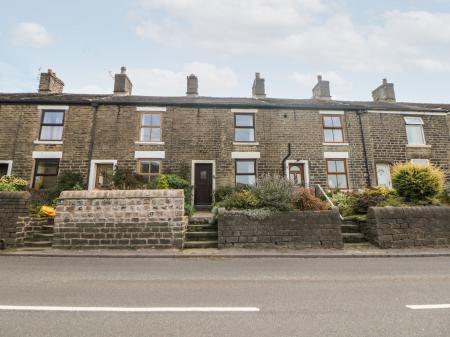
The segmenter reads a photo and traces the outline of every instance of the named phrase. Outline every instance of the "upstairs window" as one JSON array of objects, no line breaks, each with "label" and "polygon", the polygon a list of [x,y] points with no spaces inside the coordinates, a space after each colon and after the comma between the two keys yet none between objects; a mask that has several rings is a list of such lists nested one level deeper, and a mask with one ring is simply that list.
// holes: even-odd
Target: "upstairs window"
[{"label": "upstairs window", "polygon": [[236,186],[252,186],[256,184],[256,160],[236,160],[235,171],[235,180]]},{"label": "upstairs window", "polygon": [[425,138],[423,128],[423,123],[424,125],[422,118],[418,117],[404,117],[405,122],[406,126],[406,130],[408,145],[425,145]]},{"label": "upstairs window", "polygon": [[340,115],[335,115],[331,116],[323,116],[324,141],[326,142],[333,143],[341,143],[344,141],[342,124],[341,117]]},{"label": "upstairs window", "polygon": [[328,186],[333,189],[348,189],[348,184],[346,164],[346,159],[328,159],[327,162],[327,174]]},{"label": "upstairs window", "polygon": [[146,177],[149,182],[161,173],[161,160],[153,159],[140,159],[138,163],[138,174],[142,176]]},{"label": "upstairs window", "polygon": [[140,141],[145,142],[161,142],[161,115],[152,113],[143,113],[141,116],[140,139]]},{"label": "upstairs window", "polygon": [[36,159],[35,166],[35,170],[33,182],[33,188],[37,190],[42,189],[47,189],[56,185],[59,168],[59,159]]},{"label": "upstairs window", "polygon": [[58,141],[62,140],[64,121],[64,111],[43,111],[41,123],[40,135],[39,139],[45,141]]},{"label": "upstairs window", "polygon": [[255,142],[255,114],[235,114],[235,142]]}]

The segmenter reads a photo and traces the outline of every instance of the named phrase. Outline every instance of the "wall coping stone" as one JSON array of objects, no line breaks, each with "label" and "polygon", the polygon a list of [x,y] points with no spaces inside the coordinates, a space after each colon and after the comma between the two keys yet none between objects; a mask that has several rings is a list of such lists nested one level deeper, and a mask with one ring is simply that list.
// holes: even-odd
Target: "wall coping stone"
[{"label": "wall coping stone", "polygon": [[30,192],[24,191],[11,192],[7,191],[0,191],[0,199],[24,199],[26,200],[30,198],[31,196]]},{"label": "wall coping stone", "polygon": [[168,197],[173,198],[184,198],[184,190],[180,189],[176,190],[174,189],[170,190],[168,189],[166,190],[109,190],[87,191],[63,191],[59,197],[59,199],[112,199],[135,198],[164,198]]}]

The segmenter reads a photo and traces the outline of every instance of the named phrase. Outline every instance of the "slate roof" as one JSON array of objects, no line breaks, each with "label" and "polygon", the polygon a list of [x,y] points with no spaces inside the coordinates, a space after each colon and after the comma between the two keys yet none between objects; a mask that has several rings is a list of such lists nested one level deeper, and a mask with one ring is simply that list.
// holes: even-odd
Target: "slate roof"
[{"label": "slate roof", "polygon": [[176,106],[203,107],[246,108],[255,108],[278,109],[282,108],[291,109],[358,110],[370,109],[432,112],[446,112],[450,111],[450,104],[438,104],[394,102],[350,101],[340,101],[336,100],[326,101],[311,99],[300,99],[268,98],[258,99],[239,97],[211,97],[201,96],[197,97],[181,96],[124,96],[106,95],[72,94],[68,93],[60,94],[16,93],[0,93],[0,103],[23,104],[75,104],[90,105],[95,103],[100,104],[137,105],[153,105]]}]

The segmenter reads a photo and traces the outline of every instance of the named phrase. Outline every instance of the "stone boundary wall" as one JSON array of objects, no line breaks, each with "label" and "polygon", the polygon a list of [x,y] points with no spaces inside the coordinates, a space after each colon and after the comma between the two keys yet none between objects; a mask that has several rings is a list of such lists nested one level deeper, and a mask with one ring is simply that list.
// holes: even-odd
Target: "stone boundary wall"
[{"label": "stone boundary wall", "polygon": [[343,248],[343,242],[341,232],[341,220],[338,211],[335,209],[327,211],[307,211],[301,212],[297,211],[277,213],[273,214],[261,219],[255,218],[238,211],[227,211],[220,208],[218,219],[218,244],[219,248],[235,247],[250,248],[280,247],[303,248],[314,248],[318,247],[327,248]]},{"label": "stone boundary wall", "polygon": [[184,215],[184,190],[112,190],[110,191],[65,191],[61,193],[56,211],[53,248],[183,248],[184,236],[187,225],[187,219]]},{"label": "stone boundary wall", "polygon": [[30,192],[0,192],[0,248],[14,248],[23,246],[26,222],[21,220],[28,217],[29,211]]},{"label": "stone boundary wall", "polygon": [[393,207],[375,207],[369,209],[368,216],[366,224],[362,226],[362,230],[367,239],[372,243],[382,248],[426,247],[446,247],[450,246],[450,207],[427,206],[425,207],[411,207],[407,208]]}]

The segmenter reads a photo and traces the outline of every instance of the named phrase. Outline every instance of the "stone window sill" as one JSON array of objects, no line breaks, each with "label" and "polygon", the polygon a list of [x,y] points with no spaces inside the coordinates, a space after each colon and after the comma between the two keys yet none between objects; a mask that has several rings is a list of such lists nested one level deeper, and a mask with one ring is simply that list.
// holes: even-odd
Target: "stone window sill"
[{"label": "stone window sill", "polygon": [[165,145],[165,142],[146,142],[136,141],[135,144],[138,145]]},{"label": "stone window sill", "polygon": [[240,145],[249,146],[255,146],[259,145],[259,142],[233,142],[233,145],[237,145],[242,146]]},{"label": "stone window sill", "polygon": [[34,139],[33,144],[48,145],[63,145],[63,141],[49,141],[39,140],[35,140]]},{"label": "stone window sill", "polygon": [[323,142],[325,143],[321,143],[325,146],[349,146],[349,143],[335,143]]},{"label": "stone window sill", "polygon": [[421,144],[414,145],[412,144],[407,144],[406,147],[409,148],[431,148],[431,145]]}]

